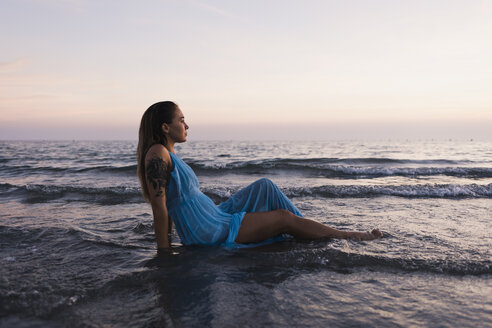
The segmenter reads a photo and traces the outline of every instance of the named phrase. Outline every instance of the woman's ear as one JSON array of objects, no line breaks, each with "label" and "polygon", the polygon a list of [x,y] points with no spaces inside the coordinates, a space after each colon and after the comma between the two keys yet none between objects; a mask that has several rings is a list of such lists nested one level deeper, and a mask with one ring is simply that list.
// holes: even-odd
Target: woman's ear
[{"label": "woman's ear", "polygon": [[161,128],[163,133],[167,133],[169,132],[169,128],[168,124],[164,123],[161,125]]}]

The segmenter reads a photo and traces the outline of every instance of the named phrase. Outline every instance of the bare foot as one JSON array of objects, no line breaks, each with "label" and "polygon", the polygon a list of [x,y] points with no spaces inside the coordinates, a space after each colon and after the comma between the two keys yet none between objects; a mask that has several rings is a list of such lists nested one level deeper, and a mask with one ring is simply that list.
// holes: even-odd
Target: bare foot
[{"label": "bare foot", "polygon": [[379,229],[374,229],[370,232],[354,232],[350,233],[349,237],[350,239],[361,240],[373,240],[378,238],[382,238],[383,236]]}]

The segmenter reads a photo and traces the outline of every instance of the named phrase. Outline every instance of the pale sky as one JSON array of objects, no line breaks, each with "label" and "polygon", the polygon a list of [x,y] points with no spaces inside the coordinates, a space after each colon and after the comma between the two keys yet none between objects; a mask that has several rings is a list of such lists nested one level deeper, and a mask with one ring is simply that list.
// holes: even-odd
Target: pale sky
[{"label": "pale sky", "polygon": [[171,99],[179,104],[190,126],[189,139],[304,139],[405,138],[461,138],[492,139],[492,38],[492,1],[466,0],[407,0],[337,0],[302,1],[274,0],[149,0],[143,1],[109,0],[0,0],[0,139],[136,139],[140,116],[153,102]]}]

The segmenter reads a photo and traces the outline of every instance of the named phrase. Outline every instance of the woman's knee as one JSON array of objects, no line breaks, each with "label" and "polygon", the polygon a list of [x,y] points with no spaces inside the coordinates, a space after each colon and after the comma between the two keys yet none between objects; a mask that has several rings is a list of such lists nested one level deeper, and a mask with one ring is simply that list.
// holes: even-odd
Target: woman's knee
[{"label": "woman's knee", "polygon": [[276,185],[268,178],[261,178],[259,179],[254,183],[265,186],[269,186]]},{"label": "woman's knee", "polygon": [[278,209],[273,212],[275,212],[277,217],[278,217],[278,225],[282,231],[283,233],[287,233],[289,231],[294,227],[295,223],[296,216],[291,212],[285,209]]}]

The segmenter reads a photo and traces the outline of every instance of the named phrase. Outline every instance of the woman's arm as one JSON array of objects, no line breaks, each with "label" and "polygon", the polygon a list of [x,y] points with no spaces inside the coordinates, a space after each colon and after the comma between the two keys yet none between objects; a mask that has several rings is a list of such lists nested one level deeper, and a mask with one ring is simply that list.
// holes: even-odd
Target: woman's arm
[{"label": "woman's arm", "polygon": [[158,248],[170,248],[170,241],[169,234],[172,228],[172,224],[168,214],[166,203],[166,189],[169,179],[171,167],[171,161],[168,151],[161,145],[153,145],[146,154],[145,164],[146,162],[146,175],[149,194],[153,213],[155,234]]},{"label": "woman's arm", "polygon": [[169,235],[171,231],[170,228],[170,220],[165,203],[165,194],[162,198],[164,203],[162,206],[159,201],[154,202],[160,204],[152,205],[154,221],[154,227],[157,246],[159,249],[164,248],[170,248],[170,239]]}]

